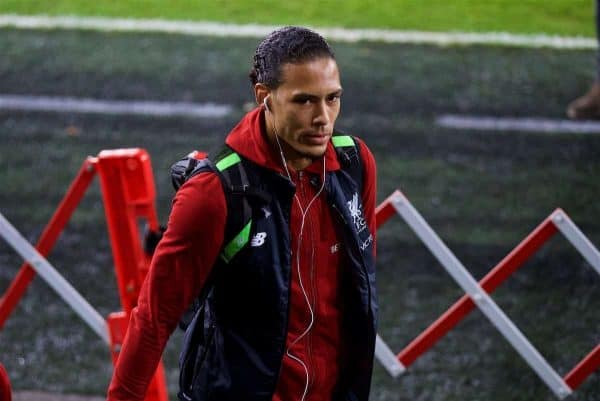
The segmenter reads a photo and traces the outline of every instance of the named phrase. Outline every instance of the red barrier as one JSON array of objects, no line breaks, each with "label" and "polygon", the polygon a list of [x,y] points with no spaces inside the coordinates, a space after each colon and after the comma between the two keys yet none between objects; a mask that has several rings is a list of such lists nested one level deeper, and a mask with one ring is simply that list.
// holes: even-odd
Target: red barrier
[{"label": "red barrier", "polygon": [[[567,216],[561,209],[557,209],[533,231],[478,283],[487,293],[491,293],[512,274],[517,270],[555,234],[559,231],[552,217],[557,213]],[[460,322],[476,306],[468,295],[464,295],[397,355],[398,360],[406,367],[410,365]],[[600,344],[591,352],[571,371],[563,379],[568,386],[574,390],[590,375],[600,367]],[[390,198],[378,206],[376,210],[377,229],[397,213]]]},{"label": "red barrier", "polygon": [[[76,208],[96,173],[95,168],[95,159],[89,157],[83,163],[78,173],[48,224],[45,228],[36,246],[36,248],[41,255],[47,256]],[[28,263],[24,263],[17,275],[2,298],[0,298],[0,330],[3,327],[5,322],[18,303],[20,299],[24,294],[31,281],[35,276],[35,272]]]},{"label": "red barrier", "polygon": [[[544,222],[540,225],[494,268],[478,283],[487,293],[491,293],[526,261],[538,249],[558,231],[548,217]],[[464,295],[421,334],[399,353],[398,358],[405,366],[412,364],[417,358],[431,347],[454,327],[470,312],[474,309],[475,305],[468,295]]]},{"label": "red barrier", "polygon": [[393,216],[397,215],[397,212],[390,201],[386,200],[376,207],[376,228],[378,229],[384,224]]},{"label": "red barrier", "polygon": [[[103,151],[95,158],[88,158],[83,164],[80,170],[41,236],[36,248],[44,256],[48,255],[89,186],[95,174],[99,174],[105,212],[121,302],[124,312],[118,312],[109,316],[107,323],[111,341],[110,348],[112,358],[115,363],[125,335],[129,314],[136,304],[140,288],[149,267],[151,256],[144,252],[140,238],[140,223],[145,223],[152,232],[160,230],[154,202],[155,196],[155,188],[149,155],[143,149],[120,149]],[[0,300],[0,329],[23,295],[30,282],[35,276],[35,272],[28,264],[24,264],[4,295]],[[145,401],[168,401],[165,375],[162,361],[158,367],[147,393]]]},{"label": "red barrier", "polygon": [[8,375],[2,364],[0,364],[0,401],[11,401],[12,397],[11,387]]},{"label": "red barrier", "polygon": [[98,156],[97,166],[99,174],[106,217],[122,306],[128,314],[136,304],[140,288],[149,266],[149,255],[145,255],[140,238],[140,223],[145,222],[151,231],[159,231],[159,225],[154,203],[155,195],[155,188],[149,156],[145,150],[139,149],[103,150]]},{"label": "red barrier", "polygon": [[[155,188],[150,159],[146,151],[141,149],[103,150],[98,156],[97,166],[100,178],[104,207],[111,244],[121,302],[124,312],[111,313],[107,322],[111,337],[111,356],[115,364],[124,339],[131,310],[135,307],[140,289],[149,267],[151,255],[145,254],[140,238],[140,223],[145,223],[152,232],[160,230],[155,207]],[[148,389],[145,400],[150,401],[168,401],[166,382],[163,365],[161,361]]]}]

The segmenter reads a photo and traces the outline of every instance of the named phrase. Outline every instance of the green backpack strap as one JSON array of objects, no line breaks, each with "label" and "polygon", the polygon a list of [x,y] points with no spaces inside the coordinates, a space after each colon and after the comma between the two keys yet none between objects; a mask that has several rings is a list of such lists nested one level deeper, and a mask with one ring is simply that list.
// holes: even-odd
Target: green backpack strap
[{"label": "green backpack strap", "polygon": [[228,211],[236,211],[227,213],[227,218],[224,233],[224,242],[220,256],[228,264],[232,259],[249,241],[250,231],[252,224],[252,210],[248,197],[259,197],[263,203],[267,202],[271,199],[262,192],[251,188],[242,160],[239,155],[227,146],[215,157],[214,161],[209,160],[204,153],[204,158],[196,158],[194,152],[174,164],[171,168],[171,180],[176,191],[188,180],[199,173],[211,171],[215,172],[219,177],[222,185]]},{"label": "green backpack strap", "polygon": [[246,193],[250,185],[242,160],[238,154],[228,147],[224,147],[226,148],[218,154],[214,162],[215,169],[220,176],[222,181],[228,211],[226,224],[225,228],[224,243],[220,256],[223,261],[229,263],[242,248],[249,242],[252,223],[252,209]]},{"label": "green backpack strap", "polygon": [[361,158],[358,140],[354,137],[340,132],[334,132],[331,140],[336,152],[342,168],[346,172],[350,175],[356,184],[359,193],[362,194],[363,182],[363,163]]}]

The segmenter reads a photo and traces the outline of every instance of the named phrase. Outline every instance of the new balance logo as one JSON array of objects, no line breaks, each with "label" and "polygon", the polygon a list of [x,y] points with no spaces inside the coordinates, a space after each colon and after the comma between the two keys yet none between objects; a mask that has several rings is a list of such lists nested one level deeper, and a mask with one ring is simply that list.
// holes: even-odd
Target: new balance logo
[{"label": "new balance logo", "polygon": [[251,247],[259,247],[263,245],[267,236],[268,235],[264,232],[257,232],[253,237],[250,244]]}]

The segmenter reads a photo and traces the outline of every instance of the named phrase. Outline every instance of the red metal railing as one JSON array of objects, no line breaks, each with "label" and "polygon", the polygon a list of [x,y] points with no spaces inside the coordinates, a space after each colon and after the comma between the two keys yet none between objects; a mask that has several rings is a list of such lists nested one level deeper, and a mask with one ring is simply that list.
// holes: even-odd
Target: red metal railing
[{"label": "red metal railing", "polygon": [[[151,255],[145,254],[140,238],[139,227],[140,222],[146,223],[150,230],[155,232],[160,229],[155,207],[155,188],[149,154],[143,149],[120,149],[103,151],[96,157],[86,158],[78,173],[41,236],[36,248],[42,255],[47,256],[85,193],[95,175],[99,175],[102,194],[121,303],[123,311],[110,314],[107,320],[107,327],[111,338],[110,350],[113,362],[116,362],[125,334],[131,310],[135,307],[140,288],[149,267]],[[0,330],[16,306],[36,273],[28,264],[24,264],[0,301]],[[145,401],[168,401],[166,382],[162,363],[160,363],[146,395]]]},{"label": "red metal railing", "polygon": [[[50,221],[45,228],[36,246],[36,248],[41,255],[48,256],[51,250],[82,198],[96,173],[94,158],[88,158],[84,162],[78,173],[55,212]],[[32,267],[28,263],[24,263],[21,267],[17,275],[10,285],[6,292],[0,300],[0,329],[2,329],[6,321],[24,294],[28,286],[36,274]]]},{"label": "red metal railing", "polygon": [[[478,283],[488,293],[492,293],[498,286],[517,270],[555,234],[559,231],[552,218],[557,212],[567,215],[561,209],[557,209],[548,217],[523,240]],[[475,304],[468,295],[464,295],[456,302],[434,322],[403,349],[397,356],[399,361],[406,367],[410,365],[460,322],[466,315],[474,309]],[[599,345],[579,363],[563,379],[568,386],[574,390],[591,374],[600,367],[600,345]],[[376,208],[376,214],[377,228],[383,225],[393,216],[397,214],[390,197]]]}]

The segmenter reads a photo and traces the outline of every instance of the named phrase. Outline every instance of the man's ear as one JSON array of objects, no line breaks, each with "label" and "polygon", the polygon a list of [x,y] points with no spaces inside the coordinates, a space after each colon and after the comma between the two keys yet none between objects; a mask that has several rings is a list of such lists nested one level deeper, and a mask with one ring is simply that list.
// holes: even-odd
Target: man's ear
[{"label": "man's ear", "polygon": [[259,105],[264,103],[265,98],[269,95],[271,91],[270,90],[267,86],[262,83],[258,83],[254,85],[255,99],[257,103]]}]

